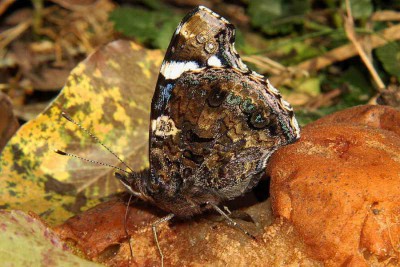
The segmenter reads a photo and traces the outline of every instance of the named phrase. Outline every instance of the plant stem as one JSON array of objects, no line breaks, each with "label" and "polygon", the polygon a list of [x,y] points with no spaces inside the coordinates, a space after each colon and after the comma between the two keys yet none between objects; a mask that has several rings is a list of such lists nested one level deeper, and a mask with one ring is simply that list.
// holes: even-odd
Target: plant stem
[{"label": "plant stem", "polygon": [[42,27],[43,19],[42,15],[43,13],[43,4],[44,0],[31,0],[34,8],[33,23],[33,32],[37,35],[38,35]]}]

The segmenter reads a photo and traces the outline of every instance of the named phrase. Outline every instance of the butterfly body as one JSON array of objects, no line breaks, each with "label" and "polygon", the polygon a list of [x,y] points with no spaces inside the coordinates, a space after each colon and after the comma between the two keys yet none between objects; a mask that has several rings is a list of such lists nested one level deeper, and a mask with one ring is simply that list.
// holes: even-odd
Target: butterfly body
[{"label": "butterfly body", "polygon": [[235,34],[233,25],[207,8],[199,7],[184,18],[174,34],[162,65],[152,103],[150,129],[150,167],[148,173],[139,179],[130,179],[130,189],[161,208],[180,217],[188,217],[210,208],[209,204],[218,205],[223,201],[235,198],[245,193],[257,184],[263,174],[268,158],[279,147],[293,142],[299,138],[299,129],[291,107],[264,77],[250,70],[241,60],[234,47]]}]

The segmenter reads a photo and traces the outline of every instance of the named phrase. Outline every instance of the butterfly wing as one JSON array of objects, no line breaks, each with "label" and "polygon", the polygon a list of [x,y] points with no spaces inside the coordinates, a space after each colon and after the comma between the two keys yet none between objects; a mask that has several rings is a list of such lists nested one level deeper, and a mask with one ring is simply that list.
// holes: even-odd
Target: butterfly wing
[{"label": "butterfly wing", "polygon": [[210,201],[217,205],[220,201],[239,196],[251,188],[259,181],[269,157],[278,147],[294,141],[299,137],[299,130],[290,105],[282,99],[278,91],[274,88],[260,75],[250,71],[237,54],[234,47],[235,33],[233,25],[210,10],[200,7],[185,17],[175,32],[163,63],[152,103],[150,135],[150,179],[147,186],[149,194],[157,205],[178,215],[185,216],[200,212],[203,204]]}]

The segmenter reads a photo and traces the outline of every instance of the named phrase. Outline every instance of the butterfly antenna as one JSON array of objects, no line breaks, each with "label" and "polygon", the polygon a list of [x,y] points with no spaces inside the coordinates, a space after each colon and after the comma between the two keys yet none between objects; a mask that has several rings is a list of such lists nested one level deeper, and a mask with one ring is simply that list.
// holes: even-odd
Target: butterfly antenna
[{"label": "butterfly antenna", "polygon": [[[99,138],[92,133],[81,125],[81,124],[72,119],[67,113],[63,112],[60,114],[67,120],[71,122],[81,129],[82,131],[92,138],[95,142],[99,144],[103,147],[108,151],[116,158],[128,169],[132,172],[130,173],[134,173],[134,172],[121,158],[108,147],[103,143],[101,142]],[[101,162],[96,162],[98,163],[101,165],[110,166],[120,170],[123,170],[110,165],[100,163]],[[90,160],[85,159],[78,157],[80,156],[73,155],[73,157],[79,158],[90,162]],[[126,173],[129,173],[125,171],[123,171]],[[93,163],[97,163],[95,162],[93,161]]]},{"label": "butterfly antenna", "polygon": [[89,162],[91,163],[100,165],[113,168],[120,171],[129,174],[127,175],[131,175],[131,173],[116,166],[102,162],[96,161],[97,160],[92,160],[85,158],[79,156],[74,154],[63,151],[56,149],[55,148],[54,152],[60,155],[67,156],[79,159],[83,161]]}]

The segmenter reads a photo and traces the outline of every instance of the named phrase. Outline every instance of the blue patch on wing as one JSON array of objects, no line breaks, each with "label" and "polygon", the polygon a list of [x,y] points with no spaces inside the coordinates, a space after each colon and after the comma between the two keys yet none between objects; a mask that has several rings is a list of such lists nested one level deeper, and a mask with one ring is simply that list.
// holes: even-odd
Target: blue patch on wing
[{"label": "blue patch on wing", "polygon": [[156,110],[162,111],[166,108],[165,107],[171,96],[172,91],[174,87],[174,83],[169,83],[165,86],[160,86],[160,94],[158,99],[157,100],[155,107]]}]

